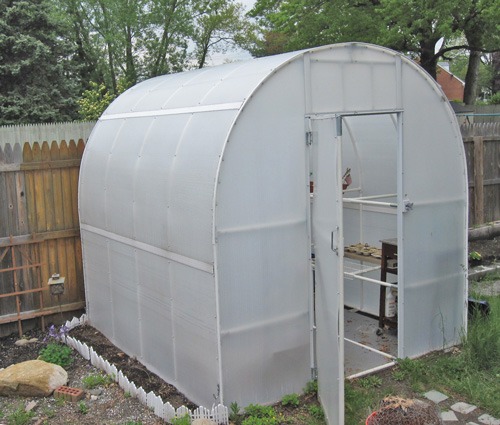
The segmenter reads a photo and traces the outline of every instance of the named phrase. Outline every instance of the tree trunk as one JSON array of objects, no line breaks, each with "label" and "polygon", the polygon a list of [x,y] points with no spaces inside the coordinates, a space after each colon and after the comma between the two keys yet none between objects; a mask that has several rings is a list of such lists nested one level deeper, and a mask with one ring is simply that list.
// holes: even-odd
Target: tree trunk
[{"label": "tree trunk", "polygon": [[126,69],[125,73],[126,77],[126,85],[135,85],[137,82],[137,73],[134,61],[133,51],[133,47],[132,32],[130,25],[126,25]]},{"label": "tree trunk", "polygon": [[435,81],[437,78],[437,65],[439,57],[435,55],[434,51],[434,47],[437,41],[437,40],[432,39],[430,40],[425,40],[420,43],[420,64],[431,76]]},{"label": "tree trunk", "polygon": [[500,52],[494,52],[492,55],[493,74],[492,81],[492,90],[493,94],[498,93],[500,92]]},{"label": "tree trunk", "polygon": [[474,105],[476,101],[477,95],[477,90],[479,75],[479,69],[481,61],[481,53],[477,51],[471,51],[469,57],[468,67],[465,79],[464,100],[465,105]]}]

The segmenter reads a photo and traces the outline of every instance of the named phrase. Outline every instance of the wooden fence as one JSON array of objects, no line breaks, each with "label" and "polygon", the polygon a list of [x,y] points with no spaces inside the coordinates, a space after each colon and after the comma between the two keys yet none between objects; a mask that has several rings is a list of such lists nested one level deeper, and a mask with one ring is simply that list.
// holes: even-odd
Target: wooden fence
[{"label": "wooden fence", "polygon": [[[22,320],[39,318],[43,328],[45,316],[80,310],[85,306],[81,247],[79,228],[77,191],[79,168],[84,148],[84,140],[71,142],[29,143],[0,146],[0,336],[10,334],[17,328],[19,335],[23,333]],[[55,272],[65,277],[64,294],[51,296],[48,286],[48,280]]]},{"label": "wooden fence", "polygon": [[462,125],[461,129],[467,161],[467,168],[469,184],[469,225],[472,226],[500,219],[500,123],[478,123],[470,125]]},{"label": "wooden fence", "polygon": [[[43,326],[43,317],[66,312],[72,313],[85,308],[81,245],[79,231],[77,196],[79,167],[85,144],[83,138],[76,142],[28,143],[0,143],[0,337],[17,331],[22,334],[22,320],[40,320]],[[469,182],[469,222],[471,226],[500,219],[500,123],[463,125],[461,129],[466,153]],[[64,294],[58,297],[50,294],[47,281],[54,272],[66,278]],[[22,134],[10,128],[10,133],[27,140]]]}]

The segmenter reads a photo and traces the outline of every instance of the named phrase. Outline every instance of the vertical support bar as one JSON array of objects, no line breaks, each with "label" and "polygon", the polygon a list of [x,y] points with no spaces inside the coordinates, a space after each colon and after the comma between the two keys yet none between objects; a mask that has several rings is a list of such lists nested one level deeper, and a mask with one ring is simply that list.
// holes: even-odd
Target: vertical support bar
[{"label": "vertical support bar", "polygon": [[404,264],[404,222],[403,224],[405,208],[403,201],[407,195],[405,192],[405,182],[404,175],[405,171],[404,152],[404,128],[403,113],[398,111],[397,116],[397,201],[398,205],[397,218],[397,229],[398,261],[398,304],[397,308],[398,320],[398,358],[405,358],[404,336],[405,332],[404,307],[405,303]]},{"label": "vertical support bar", "polygon": [[480,224],[484,223],[484,138],[480,136],[473,137],[474,151],[474,224]]},{"label": "vertical support bar", "polygon": [[[35,272],[38,285],[39,288],[42,289],[43,285],[41,277],[41,266],[37,266]],[[33,246],[33,250],[35,257],[35,264],[39,264],[39,255],[38,251],[39,245],[35,244],[34,248]],[[43,302],[43,291],[39,291],[39,297],[40,309],[42,312],[44,307]],[[45,320],[44,315],[40,315],[41,321],[41,326],[43,333],[45,330]]]},{"label": "vertical support bar", "polygon": [[[310,357],[311,379],[317,379],[316,350],[316,341],[315,334],[316,326],[315,307],[314,296],[315,292],[314,265],[312,257],[313,246],[312,233],[312,214],[311,210],[314,199],[314,193],[310,193],[311,159],[312,154],[311,152],[313,140],[312,135],[312,124],[310,118],[305,118],[305,132],[311,134],[311,144],[305,144],[306,153],[305,156],[306,165],[305,163],[306,174],[305,178],[306,186],[307,205],[306,212],[308,238],[308,242],[310,249],[310,263],[308,288],[308,298],[310,337]],[[304,84],[308,84],[306,80]]]},{"label": "vertical support bar", "polygon": [[[21,316],[20,317],[21,309],[21,304],[20,295],[16,294],[16,308],[18,321],[18,325],[19,337],[21,338],[23,334]],[[15,292],[19,292],[20,290],[17,274],[17,270],[13,270],[12,273],[13,273],[13,277]],[[13,244],[11,247],[12,265],[14,269],[17,267],[15,255],[15,247]]]}]

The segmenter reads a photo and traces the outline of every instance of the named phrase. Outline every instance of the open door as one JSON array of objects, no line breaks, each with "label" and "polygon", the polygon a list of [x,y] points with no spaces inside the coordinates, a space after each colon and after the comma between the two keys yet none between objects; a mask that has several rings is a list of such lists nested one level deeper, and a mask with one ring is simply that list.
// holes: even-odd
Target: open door
[{"label": "open door", "polygon": [[315,259],[316,354],[319,396],[329,425],[340,425],[344,423],[344,377],[343,338],[343,249],[341,168],[341,137],[338,130],[340,119],[330,115],[325,117],[317,116],[309,118],[311,133],[311,171],[314,187],[312,214],[312,236]]}]

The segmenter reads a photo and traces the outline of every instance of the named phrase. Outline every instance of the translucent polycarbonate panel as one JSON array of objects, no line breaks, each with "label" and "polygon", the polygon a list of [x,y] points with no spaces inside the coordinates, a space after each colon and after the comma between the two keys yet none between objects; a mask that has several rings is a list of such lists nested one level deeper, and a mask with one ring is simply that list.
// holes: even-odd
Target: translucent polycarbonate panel
[{"label": "translucent polycarbonate panel", "polygon": [[138,287],[137,284],[137,267],[134,248],[126,245],[111,241],[109,244],[109,278],[111,294],[111,300],[113,312],[113,334],[111,339],[117,346],[122,347],[129,354],[140,353],[140,342],[138,321],[139,317]]},{"label": "translucent polycarbonate panel", "polygon": [[402,237],[398,250],[404,282],[404,286],[398,295],[402,297],[399,309],[399,317],[403,319],[400,328],[400,356],[412,356],[458,343],[466,323],[466,280],[467,248],[466,244],[467,184],[463,146],[456,121],[448,104],[443,102],[444,96],[426,74],[408,66],[403,69],[403,80],[405,103],[402,162],[404,172],[402,181],[404,194],[413,205],[412,209],[402,215]]},{"label": "translucent polycarbonate panel", "polygon": [[145,137],[152,123],[150,119],[141,118],[139,119],[126,119],[116,136],[116,141],[109,151],[107,161],[105,178],[103,182],[105,186],[104,221],[104,228],[112,233],[132,238],[134,237],[134,211],[135,205],[134,192],[139,189],[134,186],[141,183],[136,181],[136,167],[140,160],[140,150]]},{"label": "translucent polycarbonate panel", "polygon": [[191,401],[200,405],[207,406],[218,402],[219,366],[218,338],[217,333],[216,295],[214,291],[213,275],[178,264],[172,262],[170,274],[173,308],[172,312],[173,332],[173,339],[175,358],[176,385]]},{"label": "translucent polycarbonate panel", "polygon": [[93,326],[97,327],[101,332],[109,338],[113,336],[113,308],[111,296],[111,286],[109,278],[109,271],[108,240],[100,236],[81,229],[81,236],[83,248],[85,279],[85,290],[87,309],[87,313]]},{"label": "translucent polycarbonate panel", "polygon": [[[306,231],[305,220],[298,220],[294,223],[278,223],[274,226],[240,232],[219,232],[219,285],[225,289],[219,294],[222,331],[231,335],[245,329],[267,323],[272,326],[273,320],[284,320],[287,316],[292,318],[298,315],[307,315],[307,260],[307,253],[303,246]],[[297,246],[296,253],[289,253],[287,247]],[[265,259],[258,267],[254,266],[264,255]],[[247,262],[240,261],[241,253],[245,254]],[[238,268],[234,267],[234,263],[239,264]]]},{"label": "translucent polycarbonate panel", "polygon": [[170,249],[185,256],[209,263],[213,261],[212,233],[213,225],[213,200],[216,181],[216,176],[222,150],[230,127],[236,115],[236,111],[220,111],[211,113],[202,113],[193,115],[185,129],[179,142],[175,154],[175,158],[170,168],[169,185],[170,196],[168,210],[164,212],[168,228]]},{"label": "translucent polycarbonate panel", "polygon": [[312,85],[312,108],[310,112],[317,113],[346,112],[355,112],[394,109],[399,106],[399,90],[398,86],[399,64],[399,57],[387,54],[383,49],[375,48],[369,50],[352,45],[348,46],[339,46],[332,51],[324,50],[315,51],[311,55],[311,80],[322,83]]},{"label": "translucent polycarbonate panel", "polygon": [[[190,121],[191,116],[185,115],[163,116],[150,120],[151,124],[141,143],[136,165],[134,169],[134,226],[132,230],[135,238],[149,245],[168,250],[172,248],[171,235],[168,228],[168,210],[172,201],[172,193],[174,185],[173,166],[176,156],[177,149],[185,129]],[[133,121],[129,121],[130,125],[133,125]],[[168,127],[168,132],[164,130]]]},{"label": "translucent polycarbonate panel", "polygon": [[230,404],[229,400],[238,400],[238,404],[247,405],[251,403],[259,403],[263,400],[279,400],[286,394],[301,393],[305,385],[311,378],[308,361],[309,354],[308,321],[308,312],[303,310],[286,317],[277,318],[237,329],[229,329],[221,333],[221,342],[223,349],[223,365],[224,395],[225,403]]},{"label": "translucent polycarbonate panel", "polygon": [[275,68],[285,63],[294,56],[298,55],[298,51],[290,53],[263,58],[258,61],[237,62],[228,64],[159,77],[141,83],[128,90],[104,112],[104,116],[145,111],[155,111],[206,105],[215,105],[236,102],[243,102],[255,89],[262,80]]},{"label": "translucent polycarbonate panel", "polygon": [[[306,145],[304,141],[304,90],[300,89],[302,82],[302,62],[287,65],[279,74],[270,78],[246,105],[236,122],[225,149],[218,180],[216,207],[216,229],[217,273],[221,331],[222,387],[225,403],[236,401],[240,405],[251,403],[269,403],[277,401],[287,392],[300,392],[311,376],[309,333],[308,289],[310,272],[307,216],[308,186],[306,167]],[[279,96],[286,91],[288,96]]]},{"label": "translucent polycarbonate panel", "polygon": [[316,142],[316,156],[313,160],[315,179],[314,207],[312,217],[312,228],[314,244],[315,261],[316,350],[318,377],[318,386],[319,396],[329,424],[340,425],[344,423],[343,370],[343,292],[343,238],[341,201],[341,174],[340,170],[341,140],[337,135],[336,119],[326,119],[312,121],[313,129],[317,135]]},{"label": "translucent polycarbonate panel", "polygon": [[[104,227],[105,220],[104,211],[106,203],[106,189],[105,184],[109,154],[112,149],[118,135],[123,124],[123,121],[117,120],[110,122],[98,122],[94,128],[92,135],[86,145],[80,169],[79,190],[78,194],[79,198],[79,207],[80,221],[86,224]],[[92,142],[93,139],[98,140],[96,143]]]},{"label": "translucent polycarbonate panel", "polygon": [[172,317],[172,295],[169,263],[167,259],[142,251],[137,251],[138,298],[139,306],[140,360],[156,373],[169,382],[175,382],[175,364],[174,337]]}]

